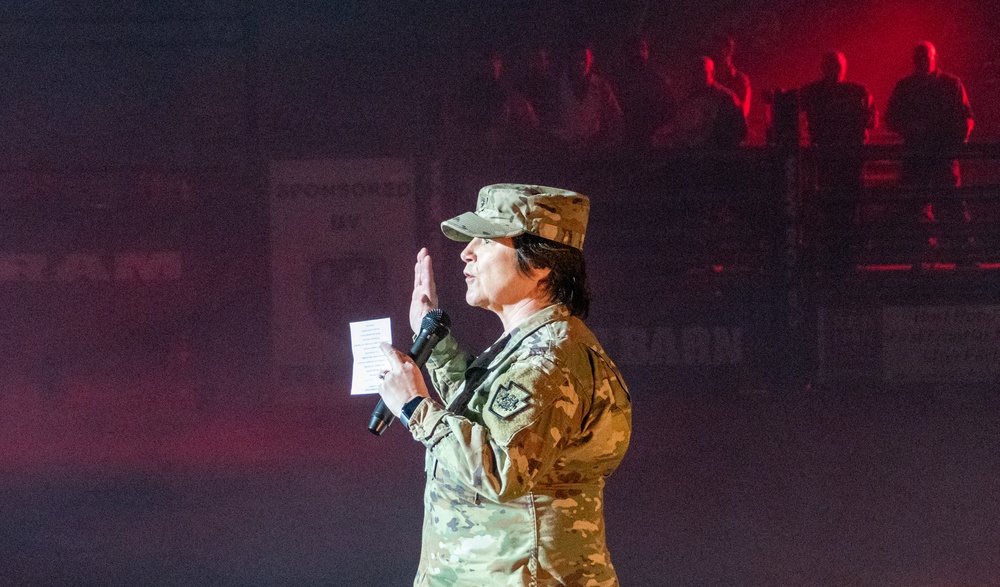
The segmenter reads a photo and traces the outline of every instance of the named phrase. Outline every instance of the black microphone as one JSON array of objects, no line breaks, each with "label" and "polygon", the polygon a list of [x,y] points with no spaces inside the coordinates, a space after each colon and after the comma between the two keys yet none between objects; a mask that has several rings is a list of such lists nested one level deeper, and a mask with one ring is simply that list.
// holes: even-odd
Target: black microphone
[{"label": "black microphone", "polygon": [[[449,334],[451,321],[448,315],[441,309],[433,309],[426,314],[422,320],[420,329],[409,352],[409,356],[419,368],[425,364],[434,346]],[[369,431],[376,435],[381,436],[390,425],[395,418],[384,402],[380,399],[372,414],[368,427]]]}]

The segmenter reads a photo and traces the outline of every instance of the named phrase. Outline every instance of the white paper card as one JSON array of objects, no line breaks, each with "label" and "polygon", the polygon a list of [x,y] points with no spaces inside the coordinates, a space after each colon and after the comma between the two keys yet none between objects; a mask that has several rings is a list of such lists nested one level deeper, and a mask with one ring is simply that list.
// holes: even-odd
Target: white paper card
[{"label": "white paper card", "polygon": [[351,391],[351,395],[373,394],[377,393],[381,382],[379,375],[389,367],[388,361],[382,352],[379,345],[383,342],[392,343],[390,318],[377,319],[350,323],[352,350],[354,361]]}]

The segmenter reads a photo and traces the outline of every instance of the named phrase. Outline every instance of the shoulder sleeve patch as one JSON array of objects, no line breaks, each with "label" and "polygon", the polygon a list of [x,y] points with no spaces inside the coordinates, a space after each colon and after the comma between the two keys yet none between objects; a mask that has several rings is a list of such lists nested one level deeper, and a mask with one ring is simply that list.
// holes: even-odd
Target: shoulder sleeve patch
[{"label": "shoulder sleeve patch", "polygon": [[501,419],[506,419],[528,407],[529,403],[530,393],[515,382],[511,382],[508,386],[503,386],[498,390],[490,404],[489,408],[490,412]]}]

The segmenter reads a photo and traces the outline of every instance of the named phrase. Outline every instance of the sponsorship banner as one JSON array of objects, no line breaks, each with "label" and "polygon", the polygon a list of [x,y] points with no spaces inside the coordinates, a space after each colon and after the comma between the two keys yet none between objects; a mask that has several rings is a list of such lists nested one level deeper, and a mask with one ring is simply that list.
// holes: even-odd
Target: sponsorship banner
[{"label": "sponsorship banner", "polygon": [[597,329],[604,346],[617,348],[618,363],[623,366],[641,365],[664,368],[689,367],[722,367],[737,366],[745,363],[743,336],[745,328],[741,326],[723,325],[712,326],[696,324],[672,326],[631,324],[626,326]]},{"label": "sponsorship banner", "polygon": [[819,378],[822,383],[881,381],[892,384],[933,383],[988,383],[1000,380],[1000,306],[982,305],[947,305],[877,306],[820,308],[818,315],[818,354]]},{"label": "sponsorship banner", "polygon": [[369,159],[273,161],[270,168],[270,213],[272,340],[272,355],[275,379],[283,387],[341,386],[346,397],[351,370],[350,322],[391,317],[397,348],[409,349],[407,308],[413,279],[414,241],[414,174],[408,159]]},{"label": "sponsorship banner", "polygon": [[[56,384],[75,376],[96,373],[119,375],[132,372],[136,366],[165,368],[178,348],[185,353],[204,340],[219,338],[214,331],[228,329],[227,316],[214,308],[236,308],[226,297],[236,290],[245,298],[248,287],[237,279],[232,252],[247,256],[243,221],[216,221],[231,202],[241,202],[244,210],[250,208],[242,176],[225,170],[129,168],[125,169],[14,169],[0,173],[0,324],[0,372],[47,379]],[[227,246],[231,240],[240,240],[241,247]],[[245,315],[230,322],[247,323]]]},{"label": "sponsorship banner", "polygon": [[704,299],[677,300],[665,291],[655,292],[655,288],[693,287],[654,275],[637,273],[630,279],[637,291],[649,290],[647,296],[601,295],[607,277],[600,270],[624,259],[595,254],[588,261],[588,271],[594,266],[593,289],[597,293],[588,324],[625,375],[634,377],[634,383],[656,393],[697,393],[713,390],[745,392],[764,389],[779,376],[782,360],[787,352],[784,343],[787,337],[775,327],[781,322],[775,313],[773,300],[762,294],[745,301],[732,294],[719,297],[692,289],[692,296]]},{"label": "sponsorship banner", "polygon": [[1000,381],[1000,306],[970,305],[966,306],[928,306],[886,307],[883,311],[882,338],[883,379],[888,382],[920,382],[924,381],[984,383]]}]

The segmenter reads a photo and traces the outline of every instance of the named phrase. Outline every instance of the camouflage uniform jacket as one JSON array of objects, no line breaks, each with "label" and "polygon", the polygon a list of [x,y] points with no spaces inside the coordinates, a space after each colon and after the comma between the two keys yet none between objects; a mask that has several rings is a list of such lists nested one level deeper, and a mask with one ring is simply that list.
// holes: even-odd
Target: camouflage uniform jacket
[{"label": "camouflage uniform jacket", "polygon": [[584,323],[560,305],[553,305],[531,316],[511,332],[509,339],[479,375],[480,384],[463,395],[470,359],[450,336],[437,345],[428,363],[431,379],[448,408],[433,400],[421,402],[410,421],[411,433],[427,447],[425,505],[422,551],[415,586],[460,585],[474,587],[506,585],[529,586],[614,586],[618,584],[606,545],[603,512],[603,480],[615,470],[626,452],[631,432],[630,396],[617,370]]}]

